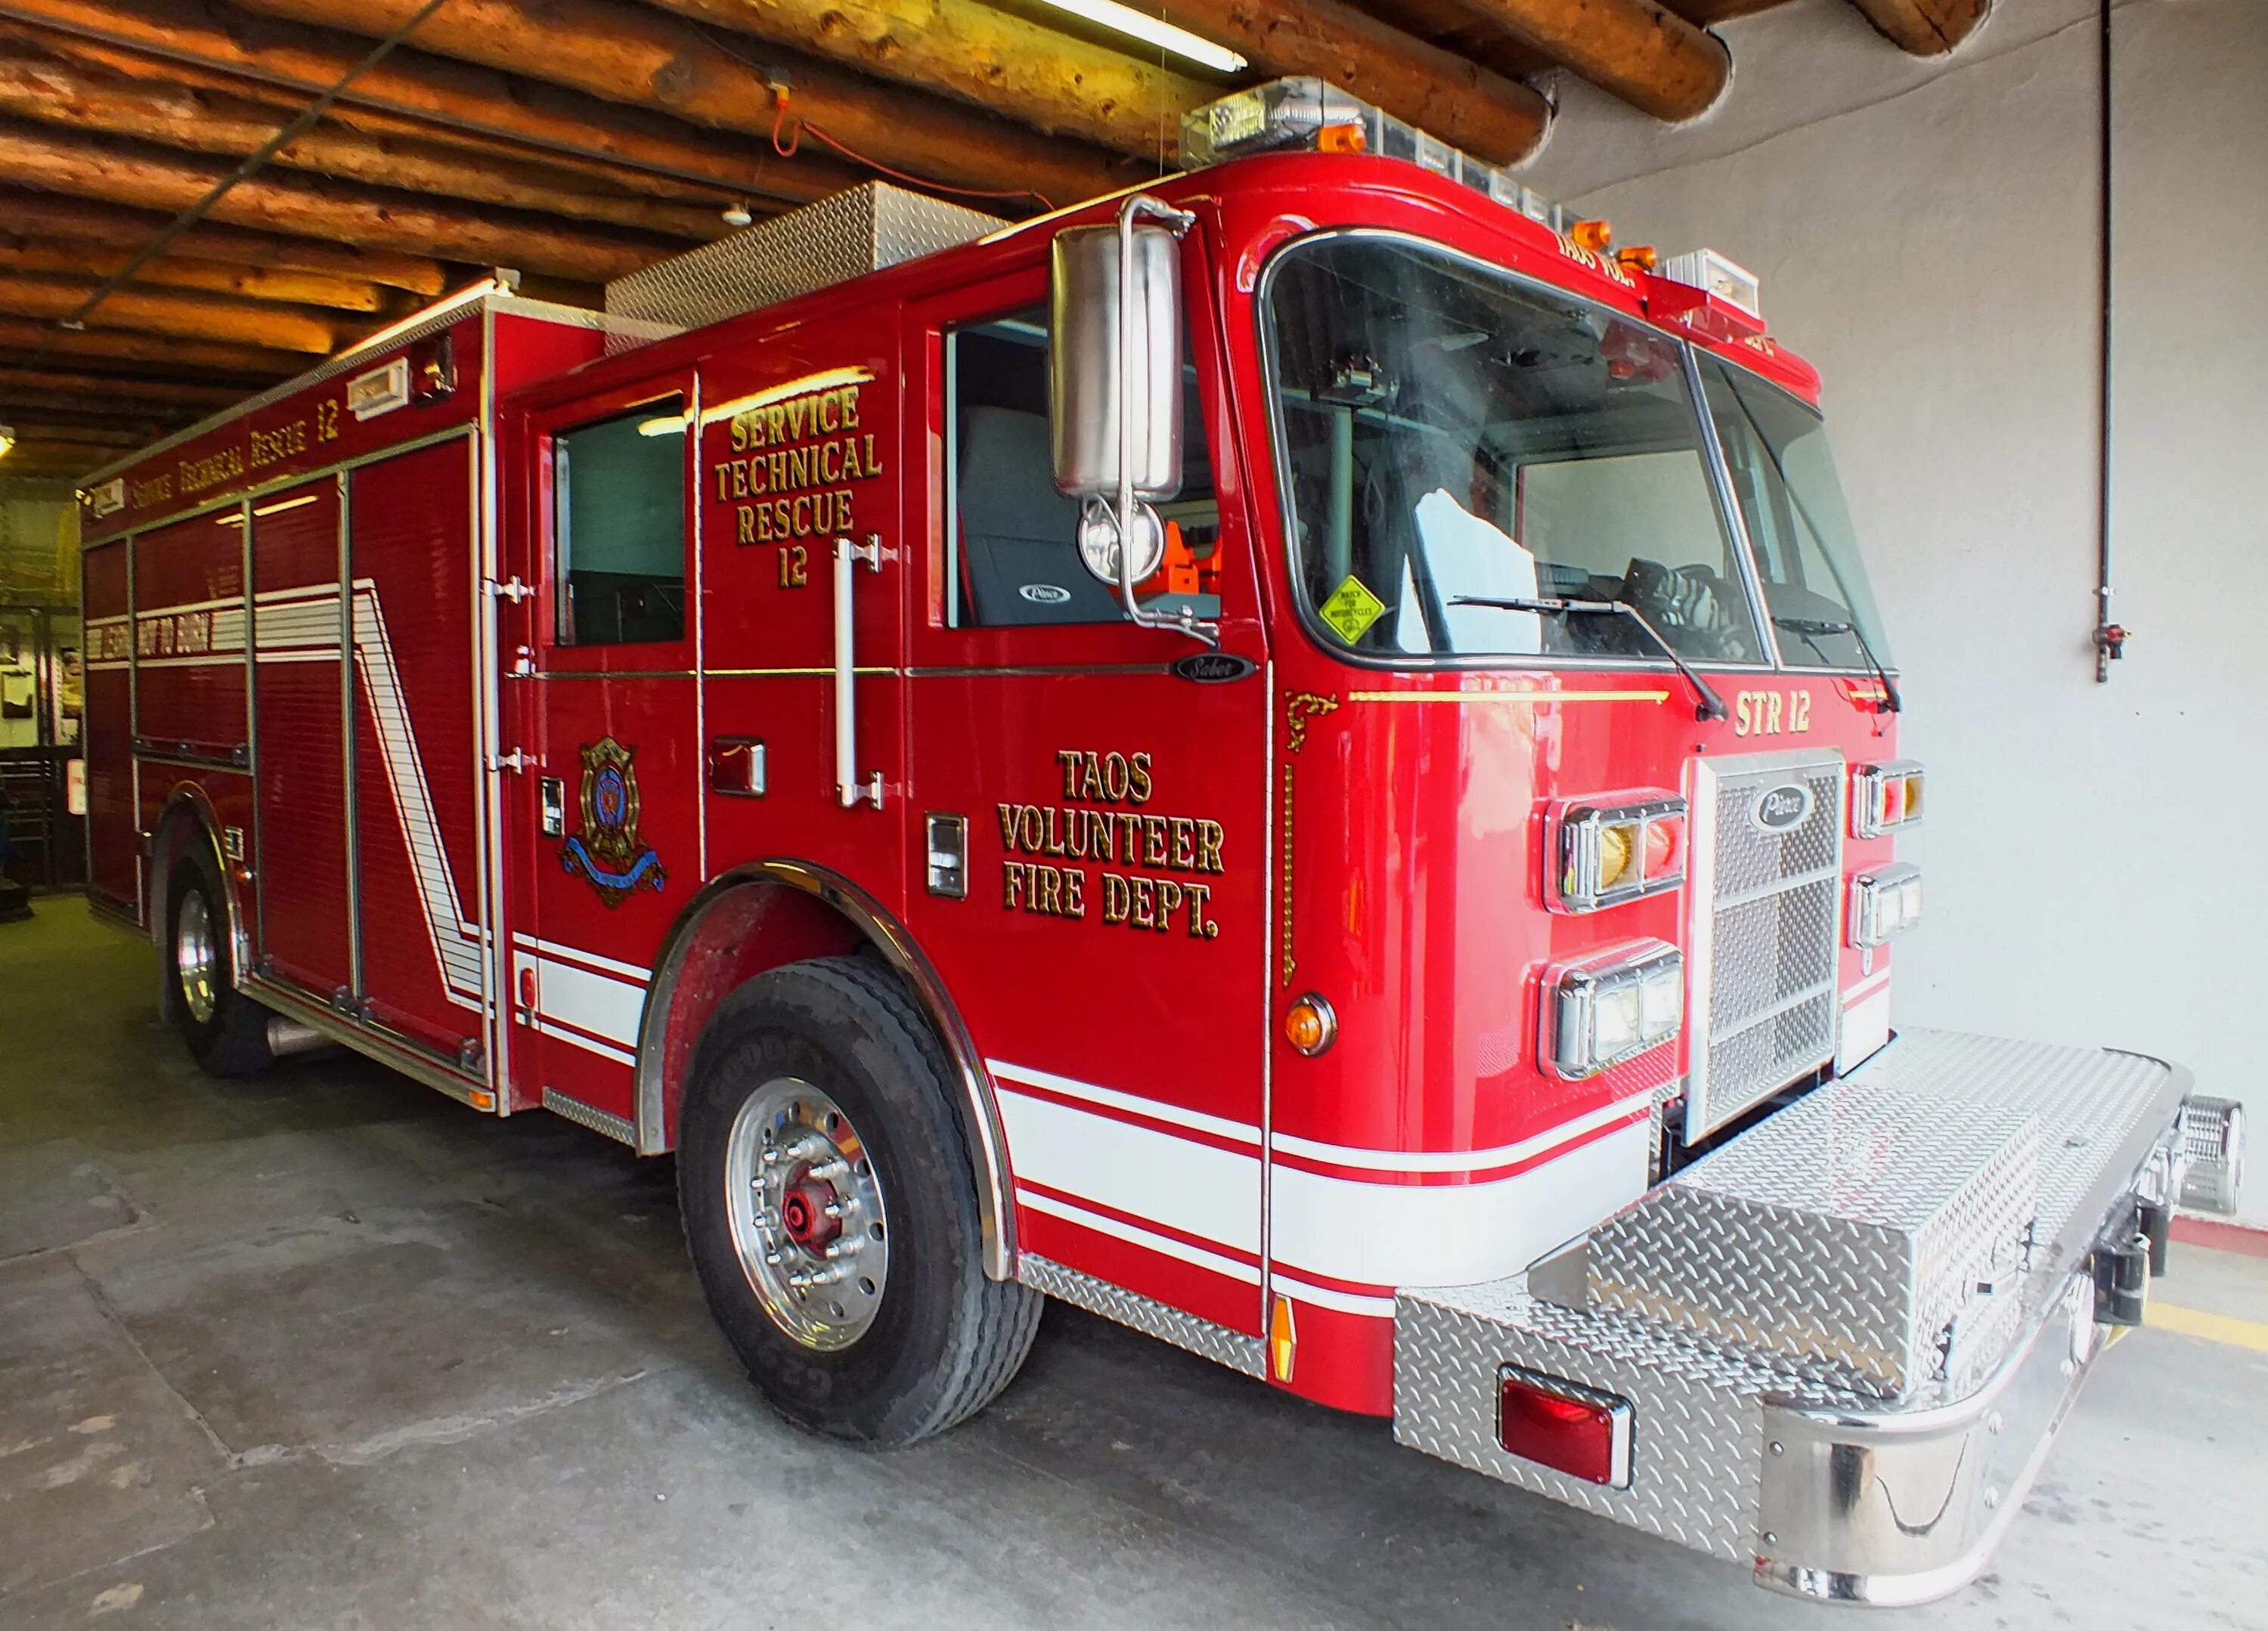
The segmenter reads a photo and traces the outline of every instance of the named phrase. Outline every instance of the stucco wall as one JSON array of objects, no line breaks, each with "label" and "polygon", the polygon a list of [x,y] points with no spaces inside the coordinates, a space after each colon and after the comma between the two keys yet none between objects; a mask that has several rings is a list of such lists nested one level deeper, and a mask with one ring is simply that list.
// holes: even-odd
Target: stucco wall
[{"label": "stucco wall", "polygon": [[[2139,1048],[2191,1065],[2202,1091],[2243,1098],[2268,1126],[2268,875],[2251,830],[2268,809],[2268,325],[2257,290],[2268,266],[2268,7],[2255,0],[2125,0],[2114,10],[2116,618],[2136,632],[2107,687],[2094,683],[2096,253],[2095,8],[2069,0],[2003,0],[1982,33],[1946,63],[1903,59],[1839,0],[1806,1],[1725,27],[1739,67],[1723,112],[1668,132],[1572,84],[1554,143],[1531,171],[1539,187],[1614,221],[1619,241],[1718,248],[1758,274],[1773,332],[1821,367],[1845,479],[1908,685],[1903,746],[1930,769],[1931,818],[1902,848],[1926,875],[1926,921],[1896,954],[1896,1021]],[[2245,1216],[2268,1224],[2268,1181],[2253,1183]]]}]

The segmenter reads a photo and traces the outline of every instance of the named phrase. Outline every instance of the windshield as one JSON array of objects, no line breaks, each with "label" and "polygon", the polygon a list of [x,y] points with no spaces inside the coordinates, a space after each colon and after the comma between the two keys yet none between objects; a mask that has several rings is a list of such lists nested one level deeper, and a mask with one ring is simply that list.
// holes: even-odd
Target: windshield
[{"label": "windshield", "polygon": [[1339,237],[1292,246],[1273,270],[1266,313],[1298,569],[1317,617],[1344,649],[1381,656],[1601,655],[1660,661],[1662,654],[1635,618],[1602,612],[1556,614],[1471,602],[1564,599],[1623,602],[1640,613],[1687,659],[1759,662],[1764,653],[1712,489],[1676,342],[1612,312],[1426,245],[1390,238]]},{"label": "windshield", "polygon": [[1891,660],[1820,415],[1784,391],[1712,357],[1701,362],[1705,391],[1750,540],[1768,610],[1778,630],[1781,658],[1791,666],[1866,669]]}]

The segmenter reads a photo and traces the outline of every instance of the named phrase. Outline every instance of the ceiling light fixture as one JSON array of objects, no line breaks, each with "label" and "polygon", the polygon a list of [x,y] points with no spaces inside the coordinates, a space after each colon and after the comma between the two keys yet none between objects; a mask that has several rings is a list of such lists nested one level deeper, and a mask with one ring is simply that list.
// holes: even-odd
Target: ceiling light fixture
[{"label": "ceiling light fixture", "polygon": [[1239,73],[1248,67],[1248,59],[1235,51],[1114,0],[1042,0],[1046,5],[1175,55],[1198,65],[1223,73]]},{"label": "ceiling light fixture", "polygon": [[721,211],[721,217],[725,224],[735,229],[747,227],[753,224],[754,217],[745,201],[736,201]]},{"label": "ceiling light fixture", "polygon": [[0,424],[0,457],[4,457],[16,444],[15,431],[12,426]]}]

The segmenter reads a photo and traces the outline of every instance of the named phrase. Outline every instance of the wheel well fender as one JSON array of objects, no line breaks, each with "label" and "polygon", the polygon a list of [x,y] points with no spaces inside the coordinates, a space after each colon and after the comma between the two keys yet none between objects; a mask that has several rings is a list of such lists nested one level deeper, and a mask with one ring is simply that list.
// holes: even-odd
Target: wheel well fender
[{"label": "wheel well fender", "polygon": [[644,1155],[674,1150],[684,1080],[697,1040],[718,1003],[747,979],[790,963],[871,947],[905,978],[928,1015],[949,1059],[963,1130],[974,1163],[988,1275],[1007,1279],[1014,1257],[1006,1147],[989,1076],[934,967],[904,929],[878,901],[839,874],[814,863],[785,859],[745,864],[713,878],[688,903],[664,939],[643,1009],[635,1070],[636,1148]]},{"label": "wheel well fender", "polygon": [[[182,781],[169,790],[149,844],[149,933],[152,943],[163,952],[170,913],[170,874],[176,862],[201,843],[222,885],[231,935],[232,978],[239,981],[251,964],[250,937],[237,878],[220,840],[221,825],[205,790],[195,782]],[[166,1002],[171,1003],[172,984],[161,982]]]}]

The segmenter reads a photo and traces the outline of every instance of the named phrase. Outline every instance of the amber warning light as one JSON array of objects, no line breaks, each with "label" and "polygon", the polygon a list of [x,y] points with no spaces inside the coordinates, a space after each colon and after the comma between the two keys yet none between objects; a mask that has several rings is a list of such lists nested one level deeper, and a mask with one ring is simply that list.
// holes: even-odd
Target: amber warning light
[{"label": "amber warning light", "polygon": [[1629,1487],[1632,1408],[1628,1400],[1507,1363],[1499,1370],[1498,1439],[1504,1449],[1512,1454],[1589,1482],[1619,1488]]}]

